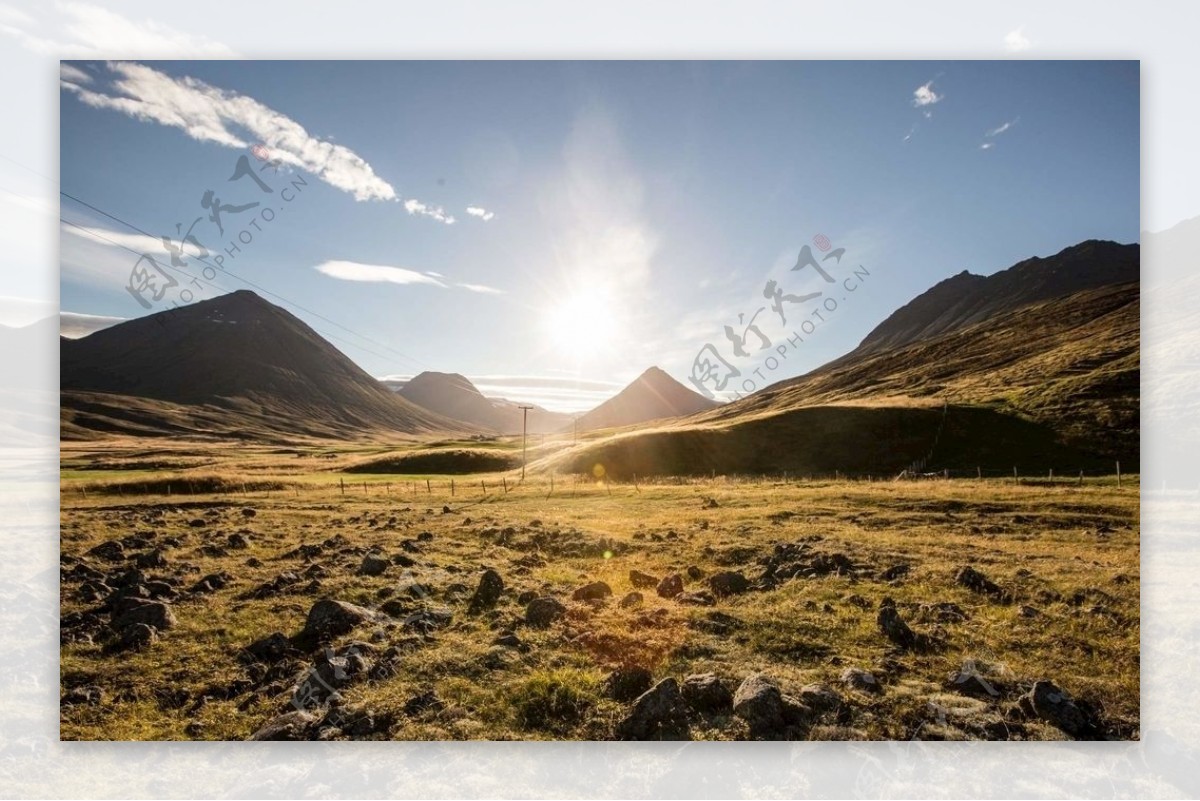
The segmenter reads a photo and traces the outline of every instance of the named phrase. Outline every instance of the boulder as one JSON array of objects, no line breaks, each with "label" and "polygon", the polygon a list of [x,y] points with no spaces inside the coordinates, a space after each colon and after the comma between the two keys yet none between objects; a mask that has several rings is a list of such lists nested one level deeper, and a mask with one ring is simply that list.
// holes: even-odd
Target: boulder
[{"label": "boulder", "polygon": [[469,610],[471,614],[477,614],[485,610],[493,608],[497,603],[504,589],[504,582],[499,573],[493,569],[487,569],[481,576],[476,590],[470,601]]},{"label": "boulder", "polygon": [[983,574],[972,567],[964,566],[956,573],[955,578],[956,583],[974,592],[990,596],[999,600],[1007,597],[1002,589]]},{"label": "boulder", "polygon": [[254,741],[297,741],[309,739],[314,730],[319,719],[316,715],[308,711],[296,710],[279,715],[268,722],[247,739]]},{"label": "boulder", "polygon": [[1049,680],[1037,681],[1023,700],[1023,706],[1032,711],[1035,716],[1055,726],[1070,735],[1076,737],[1087,736],[1093,727],[1086,712],[1063,690]]},{"label": "boulder", "polygon": [[747,677],[738,688],[733,697],[733,710],[736,715],[744,720],[749,727],[751,736],[756,739],[770,739],[780,737],[786,728],[788,712],[781,690],[773,680],[764,674],[759,673]]},{"label": "boulder", "polygon": [[717,573],[710,577],[708,582],[711,592],[718,598],[746,592],[750,586],[750,582],[742,573],[733,571],[726,571]]},{"label": "boulder", "polygon": [[642,593],[634,591],[636,592],[631,592],[622,597],[618,605],[622,608],[630,608],[635,607],[643,603],[644,599]]},{"label": "boulder", "polygon": [[272,664],[281,660],[286,656],[293,652],[291,641],[282,632],[275,632],[250,644],[243,651],[244,657],[250,661],[268,664]]},{"label": "boulder", "polygon": [[555,598],[547,596],[534,599],[526,606],[525,621],[528,626],[535,628],[547,628],[566,612],[566,607]]},{"label": "boulder", "polygon": [[682,696],[678,682],[673,678],[666,678],[637,698],[628,714],[616,726],[616,738],[624,740],[690,739],[686,704]]},{"label": "boulder", "polygon": [[679,595],[683,592],[683,582],[682,577],[678,574],[670,574],[662,579],[656,587],[656,591],[659,596],[665,598],[673,598]]},{"label": "boulder", "polygon": [[359,569],[360,575],[373,576],[377,576],[381,575],[389,568],[390,561],[381,554],[376,552],[366,554],[363,559]]},{"label": "boulder", "polygon": [[602,601],[612,596],[612,591],[608,584],[602,581],[595,581],[576,589],[572,595],[572,599],[578,601]]},{"label": "boulder", "polygon": [[345,602],[328,599],[321,599],[312,606],[308,614],[304,627],[294,640],[303,647],[311,647],[350,632],[354,627],[374,618],[374,613],[364,608]]},{"label": "boulder", "polygon": [[630,666],[617,668],[606,679],[604,683],[604,691],[606,695],[616,701],[625,702],[633,701],[650,689],[653,682],[653,677],[649,670],[642,667]]},{"label": "boulder", "polygon": [[655,588],[658,584],[660,580],[655,577],[637,570],[631,570],[629,573],[629,580],[632,586],[637,589],[648,589]]},{"label": "boulder", "polygon": [[732,712],[733,696],[729,689],[718,677],[711,673],[695,674],[685,677],[681,685],[681,694],[688,706],[694,710],[703,714],[727,714]]},{"label": "boulder", "polygon": [[878,626],[883,634],[891,641],[902,648],[913,648],[918,642],[917,636],[900,616],[893,601],[889,598],[885,598],[881,603],[877,619]]},{"label": "boulder", "polygon": [[158,631],[163,631],[173,627],[177,621],[169,604],[157,601],[145,601],[128,597],[125,602],[131,605],[113,619],[113,627],[119,631],[136,625],[143,624],[151,627]]},{"label": "boulder", "polygon": [[877,678],[871,672],[855,667],[848,667],[841,673],[840,680],[848,687],[857,691],[875,694],[883,692],[883,688]]}]

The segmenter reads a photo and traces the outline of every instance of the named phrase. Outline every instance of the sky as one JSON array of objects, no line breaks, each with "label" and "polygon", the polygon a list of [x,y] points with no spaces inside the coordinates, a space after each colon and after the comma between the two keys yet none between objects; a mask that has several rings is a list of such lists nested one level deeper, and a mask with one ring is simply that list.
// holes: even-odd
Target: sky
[{"label": "sky", "polygon": [[[71,334],[247,287],[296,314],[374,376],[398,379],[426,370],[463,373],[490,393],[566,411],[588,409],[652,365],[725,400],[807,371],[852,349],[885,316],[937,282],[965,270],[984,275],[1089,239],[1139,240],[1139,68],[1137,62],[1026,61],[918,62],[504,62],[64,61],[60,81],[61,289],[64,333]],[[186,264],[172,266],[164,235]]]}]

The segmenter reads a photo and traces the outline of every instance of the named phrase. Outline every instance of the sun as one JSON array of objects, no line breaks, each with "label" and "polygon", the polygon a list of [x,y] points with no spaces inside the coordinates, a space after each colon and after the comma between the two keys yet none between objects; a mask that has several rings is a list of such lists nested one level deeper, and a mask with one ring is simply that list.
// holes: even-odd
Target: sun
[{"label": "sun", "polygon": [[545,333],[554,348],[563,354],[584,358],[596,355],[607,349],[615,337],[618,323],[615,308],[606,293],[598,291],[593,293],[580,292],[561,300],[548,311],[544,320]]}]

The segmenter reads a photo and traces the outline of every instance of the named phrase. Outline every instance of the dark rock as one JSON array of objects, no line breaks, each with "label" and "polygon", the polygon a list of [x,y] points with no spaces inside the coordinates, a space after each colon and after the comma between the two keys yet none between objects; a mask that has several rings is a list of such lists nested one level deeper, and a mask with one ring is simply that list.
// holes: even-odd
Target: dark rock
[{"label": "dark rock", "polygon": [[673,598],[683,592],[683,582],[682,577],[678,574],[670,574],[662,579],[656,587],[656,591],[659,596],[665,598]]},{"label": "dark rock", "polygon": [[526,624],[534,628],[547,628],[566,612],[566,607],[555,598],[547,596],[533,599],[526,607],[525,618]]},{"label": "dark rock", "polygon": [[294,640],[303,647],[309,648],[347,633],[356,626],[374,618],[374,613],[366,609],[349,603],[328,599],[321,599],[312,606],[308,614],[304,627]]},{"label": "dark rock", "polygon": [[125,558],[125,553],[124,548],[118,540],[103,542],[87,551],[87,555],[108,561],[117,561]]},{"label": "dark rock", "polygon": [[244,649],[243,653],[248,660],[268,664],[273,664],[294,653],[290,639],[280,632],[276,632],[252,643]]},{"label": "dark rock", "polygon": [[683,605],[696,606],[711,606],[715,604],[715,599],[711,593],[705,590],[694,592],[687,592],[681,593],[675,596],[675,601]]},{"label": "dark rock", "polygon": [[481,576],[476,590],[470,602],[469,610],[471,614],[477,614],[487,609],[491,609],[497,604],[504,589],[504,581],[498,572],[492,569],[487,569]]},{"label": "dark rock", "polygon": [[113,622],[113,627],[118,630],[141,624],[151,627],[158,631],[163,631],[173,627],[177,622],[171,608],[168,604],[156,601],[140,601],[136,604],[127,609],[115,618]]},{"label": "dark rock", "polygon": [[622,597],[622,598],[619,602],[619,606],[626,609],[635,607],[643,603],[643,595],[639,592],[631,592]]},{"label": "dark rock", "polygon": [[255,508],[247,507],[243,508],[241,512],[243,516],[247,518],[253,518],[258,514]]},{"label": "dark rock", "polygon": [[523,643],[516,634],[509,632],[504,632],[497,636],[493,641],[493,645],[510,648],[522,649]]},{"label": "dark rock", "polygon": [[216,591],[224,588],[228,583],[231,577],[228,573],[221,572],[208,575],[203,578],[193,586],[191,591],[194,593],[207,593]]},{"label": "dark rock", "polygon": [[381,575],[386,571],[390,564],[388,559],[378,553],[368,553],[364,557],[359,569],[359,574],[369,576],[377,576]]},{"label": "dark rock", "polygon": [[681,693],[685,701],[693,710],[705,714],[727,714],[732,712],[733,696],[727,686],[712,673],[690,675],[683,680],[681,687]]},{"label": "dark rock", "polygon": [[449,610],[444,608],[426,607],[405,616],[401,621],[401,625],[405,628],[426,636],[439,629],[444,628],[452,622],[452,614]]},{"label": "dark rock", "polygon": [[135,623],[121,628],[117,644],[119,649],[136,650],[148,646],[157,640],[157,630],[152,626],[142,623]]},{"label": "dark rock", "polygon": [[572,595],[572,599],[578,601],[600,601],[604,600],[612,595],[612,591],[608,584],[602,581],[597,581],[588,584],[575,590]]},{"label": "dark rock", "polygon": [[636,570],[629,571],[629,580],[633,587],[640,589],[648,589],[655,588],[658,584],[660,580],[655,577],[650,575]]},{"label": "dark rock", "polygon": [[754,739],[776,739],[785,735],[790,720],[796,717],[797,707],[794,702],[787,701],[779,687],[770,677],[760,673],[749,676],[741,684],[733,696],[733,712],[746,722]]},{"label": "dark rock", "polygon": [[686,573],[690,580],[698,581],[704,578],[705,574],[703,570],[697,566],[693,565],[687,568]]},{"label": "dark rock", "polygon": [[229,548],[234,549],[244,549],[250,547],[250,540],[248,536],[240,532],[229,535],[226,541]]},{"label": "dark rock", "polygon": [[166,567],[167,561],[162,550],[156,549],[148,552],[139,554],[134,558],[134,562],[137,567],[141,569],[160,568]]},{"label": "dark rock", "polygon": [[913,648],[918,642],[917,636],[900,616],[892,599],[885,598],[881,603],[877,619],[877,623],[882,633],[891,641],[902,648]]},{"label": "dark rock", "polygon": [[881,572],[879,576],[880,580],[887,582],[894,581],[908,575],[911,570],[910,565],[901,563],[893,566]]},{"label": "dark rock", "polygon": [[303,676],[294,691],[292,702],[298,709],[324,703],[338,690],[355,681],[366,676],[373,664],[368,654],[366,644],[355,644],[336,652],[332,649],[326,649],[319,654],[311,667]]},{"label": "dark rock", "polygon": [[731,571],[724,571],[714,574],[709,580],[709,586],[714,596],[721,598],[731,595],[743,593],[749,589],[750,583],[742,573]]},{"label": "dark rock", "polygon": [[1063,690],[1050,681],[1044,680],[1036,682],[1025,698],[1025,705],[1039,718],[1075,737],[1089,736],[1094,728],[1086,712]]},{"label": "dark rock", "polygon": [[307,711],[297,710],[282,714],[272,719],[247,739],[254,741],[299,741],[309,739],[313,733],[319,720],[317,715]]},{"label": "dark rock", "polygon": [[972,567],[965,566],[956,573],[955,578],[956,583],[974,592],[990,596],[998,600],[1003,600],[1008,597],[1002,589],[983,574]]},{"label": "dark rock", "polygon": [[621,702],[631,702],[649,690],[653,682],[653,678],[650,671],[642,667],[629,666],[617,668],[606,679],[604,683],[604,692],[608,697]]},{"label": "dark rock", "polygon": [[798,695],[799,703],[817,715],[840,711],[844,705],[844,701],[838,693],[826,685],[819,684],[810,684],[802,687]]},{"label": "dark rock", "polygon": [[410,557],[404,554],[396,554],[391,557],[392,564],[405,568],[410,568],[416,565],[416,561]]},{"label": "dark rock", "polygon": [[868,671],[855,667],[847,667],[841,674],[840,679],[847,687],[861,692],[872,693],[881,693],[883,689],[882,685],[874,675]]},{"label": "dark rock", "polygon": [[526,605],[538,597],[540,596],[536,591],[528,590],[520,593],[517,597],[517,602],[522,605]]},{"label": "dark rock", "polygon": [[623,740],[690,739],[686,705],[675,678],[666,678],[637,698],[627,716],[619,722],[616,728],[616,738]]},{"label": "dark rock", "polygon": [[975,669],[973,664],[969,662],[962,668],[951,673],[947,682],[948,688],[973,697],[989,700],[999,698],[1001,694],[1000,689]]},{"label": "dark rock", "polygon": [[744,627],[744,622],[737,618],[723,612],[714,611],[708,613],[702,618],[690,621],[688,625],[695,630],[714,635],[722,636]]},{"label": "dark rock", "polygon": [[104,694],[102,688],[95,686],[80,686],[67,691],[62,697],[60,704],[65,706],[80,705],[99,705],[103,700]]}]

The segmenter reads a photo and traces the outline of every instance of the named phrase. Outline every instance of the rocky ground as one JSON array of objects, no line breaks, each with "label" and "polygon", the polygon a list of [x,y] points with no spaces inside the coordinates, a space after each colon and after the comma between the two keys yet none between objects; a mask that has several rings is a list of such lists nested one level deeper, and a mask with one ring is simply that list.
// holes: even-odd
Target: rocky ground
[{"label": "rocky ground", "polygon": [[733,484],[719,480],[696,484],[573,488],[549,497],[539,483],[478,499],[369,493],[357,497],[318,487],[236,496],[148,496],[64,492],[62,503],[61,734],[64,739],[1127,739],[1139,736],[1139,538],[1137,487],[1008,484],[1000,482]]}]

